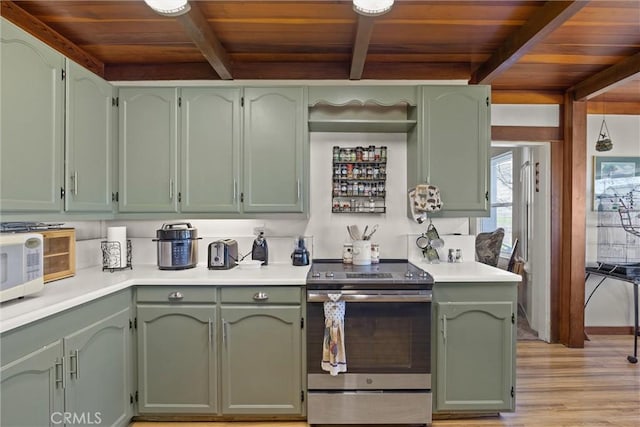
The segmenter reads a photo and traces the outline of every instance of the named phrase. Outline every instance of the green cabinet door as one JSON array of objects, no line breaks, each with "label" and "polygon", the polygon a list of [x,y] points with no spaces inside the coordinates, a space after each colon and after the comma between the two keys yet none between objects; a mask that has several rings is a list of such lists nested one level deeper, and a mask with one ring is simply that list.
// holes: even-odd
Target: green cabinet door
[{"label": "green cabinet door", "polygon": [[60,54],[6,20],[1,19],[0,66],[1,107],[0,118],[0,208],[3,212],[18,211],[58,211],[62,210],[61,195],[63,163],[64,101],[64,57]]},{"label": "green cabinet door", "polygon": [[119,212],[177,212],[177,176],[177,88],[120,88],[119,96]]},{"label": "green cabinet door", "polygon": [[67,373],[65,393],[65,411],[74,414],[84,414],[86,420],[93,420],[95,424],[110,425],[127,425],[132,415],[132,406],[130,402],[131,350],[131,333],[129,327],[130,309],[126,308],[80,330],[64,338],[64,349]]},{"label": "green cabinet door", "polygon": [[4,427],[11,427],[24,426],[24,427],[61,425],[64,409],[62,342],[58,340],[2,367],[0,371],[0,382],[2,391],[0,395],[0,424]]},{"label": "green cabinet door", "polygon": [[65,202],[67,211],[103,212],[112,212],[113,154],[114,143],[113,124],[114,107],[113,103],[115,91],[111,84],[71,61],[68,61],[67,72],[67,91],[66,104],[67,108],[65,144],[66,148],[66,164],[65,179],[66,195]]},{"label": "green cabinet door", "polygon": [[303,212],[306,182],[302,172],[306,170],[304,160],[308,142],[308,134],[306,118],[307,107],[305,102],[304,89],[299,87],[277,88],[246,87],[244,91],[244,112],[243,132],[244,143],[243,166],[244,181],[243,186],[243,208],[245,212]]},{"label": "green cabinet door", "polygon": [[223,343],[222,354],[222,414],[302,414],[302,409],[301,326],[301,306],[221,305]]},{"label": "green cabinet door", "polygon": [[241,127],[240,100],[241,96],[239,88],[182,88],[181,93],[181,203],[181,212],[239,212],[240,164],[240,137]]},{"label": "green cabinet door", "polygon": [[213,414],[217,413],[217,392],[215,315],[216,311],[214,306],[197,304],[189,305],[146,304],[137,306],[138,341],[138,389],[139,393],[138,410],[140,414],[161,413],[200,413]]},{"label": "green cabinet door", "polygon": [[[422,91],[422,111],[417,140],[409,141],[408,154],[409,187],[427,182],[436,186],[440,189],[444,209],[434,216],[488,216],[488,182],[490,135],[490,86],[423,86]],[[411,146],[415,142],[418,146]]]},{"label": "green cabinet door", "polygon": [[514,386],[515,345],[514,340],[514,305],[511,301],[497,302],[437,302],[436,307],[437,372],[436,411],[511,411],[515,409]]}]

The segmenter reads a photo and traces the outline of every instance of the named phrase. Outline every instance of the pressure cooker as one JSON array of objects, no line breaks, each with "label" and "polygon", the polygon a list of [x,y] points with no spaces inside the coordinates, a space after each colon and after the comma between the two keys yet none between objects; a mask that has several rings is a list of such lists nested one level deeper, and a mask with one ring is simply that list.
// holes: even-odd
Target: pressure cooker
[{"label": "pressure cooker", "polygon": [[162,228],[157,230],[155,242],[157,242],[157,264],[160,270],[178,270],[196,267],[197,261],[198,243],[197,230],[190,225],[192,224],[185,222],[178,223],[163,224]]}]

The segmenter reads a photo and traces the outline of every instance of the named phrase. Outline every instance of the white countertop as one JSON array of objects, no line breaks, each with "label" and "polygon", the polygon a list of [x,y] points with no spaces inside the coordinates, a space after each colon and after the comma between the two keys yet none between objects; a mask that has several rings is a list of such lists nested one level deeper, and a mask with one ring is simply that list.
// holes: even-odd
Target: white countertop
[{"label": "white countertop", "polygon": [[[148,285],[210,285],[225,286],[304,285],[310,266],[301,267],[284,264],[272,264],[256,269],[243,269],[238,267],[228,270],[208,270],[205,266],[199,265],[195,268],[183,270],[159,270],[156,265],[136,265],[133,270],[114,272],[104,271],[98,266],[77,271],[74,277],[53,282],[46,284],[42,292],[18,300],[10,301],[0,304],[0,334],[5,332],[99,298],[133,286]],[[470,262],[429,264],[421,258],[411,258],[411,262],[430,273],[437,284],[450,282],[520,282],[521,276],[474,261]]]},{"label": "white countertop", "polygon": [[435,283],[468,282],[519,282],[522,280],[521,276],[498,268],[474,261],[455,263],[441,262],[437,264],[432,264],[428,262],[423,258],[411,258],[408,260],[418,267],[428,272],[433,276]]},{"label": "white countertop", "polygon": [[256,269],[246,269],[237,267],[229,270],[209,270],[204,266],[199,265],[192,269],[180,270],[159,270],[156,265],[134,265],[134,269],[115,272],[103,271],[100,266],[78,270],[74,277],[47,283],[42,291],[18,300],[8,301],[0,305],[0,334],[29,323],[63,311],[132,286],[145,285],[228,285],[232,286],[261,285],[304,285],[310,266],[293,266],[289,264],[270,264]]}]

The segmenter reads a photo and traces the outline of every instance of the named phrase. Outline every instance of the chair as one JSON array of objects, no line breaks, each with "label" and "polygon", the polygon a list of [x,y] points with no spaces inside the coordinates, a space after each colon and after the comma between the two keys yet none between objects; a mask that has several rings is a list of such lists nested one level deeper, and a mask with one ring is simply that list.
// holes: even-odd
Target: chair
[{"label": "chair", "polygon": [[499,228],[492,232],[486,232],[480,233],[476,236],[475,243],[476,257],[479,262],[496,267],[497,266],[503,240],[504,236],[504,228]]}]

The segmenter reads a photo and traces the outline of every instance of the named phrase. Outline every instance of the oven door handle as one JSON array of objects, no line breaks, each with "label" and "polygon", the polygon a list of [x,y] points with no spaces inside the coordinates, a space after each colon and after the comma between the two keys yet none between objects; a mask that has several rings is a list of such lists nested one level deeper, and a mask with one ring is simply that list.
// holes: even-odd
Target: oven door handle
[{"label": "oven door handle", "polygon": [[365,303],[368,302],[401,302],[405,303],[412,302],[432,302],[432,291],[397,291],[377,292],[355,291],[340,291],[336,292],[324,291],[307,291],[307,302],[323,302],[334,301],[329,295],[339,294],[340,298],[336,301],[355,302]]}]

